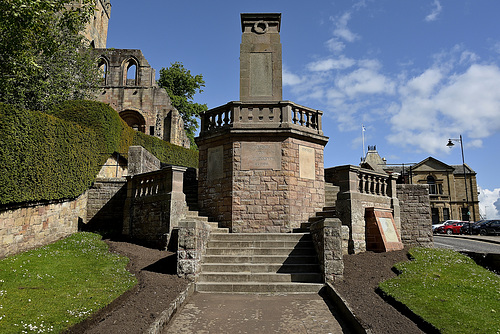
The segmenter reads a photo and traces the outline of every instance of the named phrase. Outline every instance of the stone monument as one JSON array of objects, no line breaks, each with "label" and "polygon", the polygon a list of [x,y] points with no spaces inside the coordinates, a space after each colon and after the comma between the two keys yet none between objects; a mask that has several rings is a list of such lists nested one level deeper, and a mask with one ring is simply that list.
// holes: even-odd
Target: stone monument
[{"label": "stone monument", "polygon": [[220,227],[227,227],[233,232],[290,232],[298,228],[324,207],[324,174],[323,151],[328,139],[323,134],[321,126],[322,112],[282,100],[282,51],[280,39],[281,14],[263,13],[257,14],[241,14],[242,40],[240,51],[240,100],[206,111],[201,118],[201,130],[197,142],[200,154],[199,179],[199,201],[200,211],[219,222]]}]

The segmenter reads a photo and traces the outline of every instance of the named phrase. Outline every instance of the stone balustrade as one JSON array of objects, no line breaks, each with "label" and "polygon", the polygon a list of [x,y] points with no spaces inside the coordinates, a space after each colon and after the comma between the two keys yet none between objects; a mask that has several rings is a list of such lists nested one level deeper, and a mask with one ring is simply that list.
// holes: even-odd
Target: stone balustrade
[{"label": "stone balustrade", "polygon": [[396,180],[391,176],[385,173],[382,173],[352,165],[347,165],[326,169],[325,170],[325,180],[339,186],[341,193],[356,193],[386,197],[394,197],[396,193],[395,188]]},{"label": "stone balustrade", "polygon": [[320,135],[323,135],[321,121],[322,111],[304,107],[289,101],[274,102],[244,103],[238,101],[234,101],[227,104],[207,111],[201,115],[201,134],[205,135],[214,132],[226,129],[295,129]]}]

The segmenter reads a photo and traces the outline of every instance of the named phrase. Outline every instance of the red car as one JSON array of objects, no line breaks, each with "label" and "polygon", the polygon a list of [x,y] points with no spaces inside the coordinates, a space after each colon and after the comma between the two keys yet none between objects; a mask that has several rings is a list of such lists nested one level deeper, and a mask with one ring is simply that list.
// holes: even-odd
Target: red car
[{"label": "red car", "polygon": [[447,223],[444,225],[437,228],[436,227],[436,231],[437,233],[446,234],[460,234],[462,225],[466,222],[460,221],[462,222],[455,222]]}]

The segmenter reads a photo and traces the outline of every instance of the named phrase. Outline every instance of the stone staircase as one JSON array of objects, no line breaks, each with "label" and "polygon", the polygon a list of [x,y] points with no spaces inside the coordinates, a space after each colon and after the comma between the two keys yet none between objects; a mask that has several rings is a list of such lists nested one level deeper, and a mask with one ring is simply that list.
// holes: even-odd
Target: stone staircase
[{"label": "stone staircase", "polygon": [[211,233],[206,254],[203,259],[201,273],[195,286],[198,292],[227,293],[318,293],[323,286],[323,281],[310,233]]},{"label": "stone staircase", "polygon": [[218,226],[218,222],[215,222],[209,221],[209,218],[205,216],[200,216],[199,212],[189,209],[186,213],[186,218],[182,219],[181,222],[184,221],[196,221],[203,222],[211,226],[212,230],[211,228],[212,233],[229,233],[229,229],[227,228],[221,228]]}]

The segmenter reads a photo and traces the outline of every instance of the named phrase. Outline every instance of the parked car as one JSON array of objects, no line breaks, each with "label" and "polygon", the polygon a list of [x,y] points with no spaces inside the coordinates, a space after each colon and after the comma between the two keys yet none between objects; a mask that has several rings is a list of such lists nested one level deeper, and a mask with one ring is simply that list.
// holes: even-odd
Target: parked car
[{"label": "parked car", "polygon": [[497,235],[495,234],[500,234],[500,220],[491,220],[481,225],[479,229],[479,234],[482,235],[487,235],[492,234]]},{"label": "parked car", "polygon": [[446,223],[442,226],[438,227],[435,231],[436,233],[449,234],[460,234],[460,231],[463,224],[468,222],[460,221],[456,221],[454,222],[450,222]]},{"label": "parked car", "polygon": [[471,228],[471,234],[478,235],[476,234],[480,234],[480,230],[481,226],[489,222],[491,220],[482,220],[473,224]]},{"label": "parked car", "polygon": [[455,222],[462,222],[458,220],[446,220],[448,221],[441,222],[437,224],[432,224],[432,232],[434,233],[438,233],[437,229],[447,224]]},{"label": "parked car", "polygon": [[462,225],[460,232],[461,234],[465,234],[469,235],[470,234],[478,234],[479,232],[479,230],[475,230],[475,226],[479,225],[480,224],[486,220],[480,220],[476,222],[467,222]]}]

